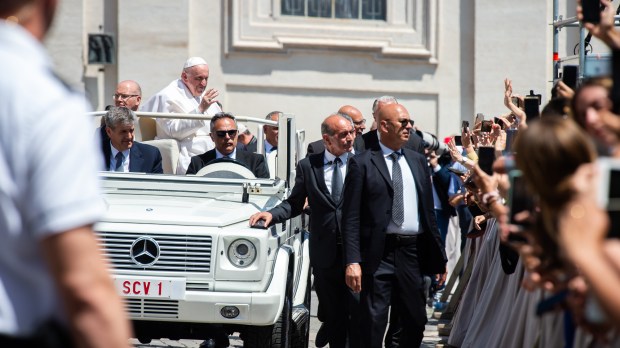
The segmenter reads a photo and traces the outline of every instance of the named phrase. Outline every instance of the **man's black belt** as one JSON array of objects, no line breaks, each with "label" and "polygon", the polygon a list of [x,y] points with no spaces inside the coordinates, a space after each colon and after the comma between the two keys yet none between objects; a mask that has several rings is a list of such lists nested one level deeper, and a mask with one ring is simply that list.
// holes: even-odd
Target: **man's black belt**
[{"label": "man's black belt", "polygon": [[393,247],[401,247],[410,245],[416,243],[418,235],[413,235],[393,234],[386,234],[386,246]]}]

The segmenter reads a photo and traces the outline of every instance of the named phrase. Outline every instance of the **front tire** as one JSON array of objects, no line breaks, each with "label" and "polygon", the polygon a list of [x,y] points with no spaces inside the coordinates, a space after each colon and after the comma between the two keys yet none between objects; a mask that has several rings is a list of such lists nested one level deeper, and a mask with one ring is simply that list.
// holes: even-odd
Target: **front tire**
[{"label": "front tire", "polygon": [[244,343],[244,347],[249,348],[263,348],[267,347],[278,348],[287,348],[291,347],[292,315],[293,305],[292,307],[293,273],[289,270],[287,278],[286,293],[284,300],[283,308],[279,318],[274,325],[268,326],[260,326],[248,327],[241,337]]}]

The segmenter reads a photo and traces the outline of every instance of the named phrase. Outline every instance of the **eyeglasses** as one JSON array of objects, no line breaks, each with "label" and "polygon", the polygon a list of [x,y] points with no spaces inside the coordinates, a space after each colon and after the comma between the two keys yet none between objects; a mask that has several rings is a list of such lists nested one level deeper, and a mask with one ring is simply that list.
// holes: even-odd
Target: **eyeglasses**
[{"label": "eyeglasses", "polygon": [[353,121],[354,125],[359,126],[366,123],[366,119],[363,119],[359,121]]},{"label": "eyeglasses", "polygon": [[119,94],[117,93],[113,95],[113,98],[117,100],[127,100],[133,97],[136,97],[140,95],[132,94],[131,95],[125,94]]},{"label": "eyeglasses", "polygon": [[414,121],[410,119],[404,119],[396,121],[399,122],[403,128],[407,127],[407,125],[411,125],[412,126],[414,125]]},{"label": "eyeglasses", "polygon": [[235,130],[226,130],[228,131],[223,130],[215,131],[215,133],[218,137],[223,138],[227,135],[232,138],[233,137],[237,134],[238,130],[234,129]]}]

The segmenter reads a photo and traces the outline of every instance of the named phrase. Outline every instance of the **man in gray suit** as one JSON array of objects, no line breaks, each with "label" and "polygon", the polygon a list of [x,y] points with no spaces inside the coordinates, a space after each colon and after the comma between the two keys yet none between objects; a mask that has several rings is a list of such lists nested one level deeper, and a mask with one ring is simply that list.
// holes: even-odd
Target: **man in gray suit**
[{"label": "man in gray suit", "polygon": [[312,208],[312,218],[310,222],[310,261],[313,269],[315,289],[322,309],[320,317],[326,327],[327,341],[316,345],[321,346],[328,343],[330,347],[345,347],[349,331],[349,347],[357,347],[359,334],[356,321],[357,315],[351,312],[350,308],[356,309],[357,305],[354,295],[346,286],[344,280],[344,267],[342,253],[342,239],[339,226],[341,214],[341,194],[348,161],[352,148],[355,131],[351,122],[341,115],[333,114],[326,118],[322,124],[321,129],[325,150],[307,157],[300,161],[297,166],[295,183],[290,196],[279,205],[269,211],[255,214],[250,218],[250,225],[254,225],[259,220],[264,220],[265,226],[281,222],[301,214],[306,200]]}]

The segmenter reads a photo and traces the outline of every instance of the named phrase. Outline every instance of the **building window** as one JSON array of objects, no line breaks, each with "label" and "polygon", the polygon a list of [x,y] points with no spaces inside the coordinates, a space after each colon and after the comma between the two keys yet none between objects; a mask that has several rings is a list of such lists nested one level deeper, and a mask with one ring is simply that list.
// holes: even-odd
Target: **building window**
[{"label": "building window", "polygon": [[281,14],[284,15],[308,17],[331,18],[358,19],[369,20],[386,20],[386,0],[281,0]]}]

